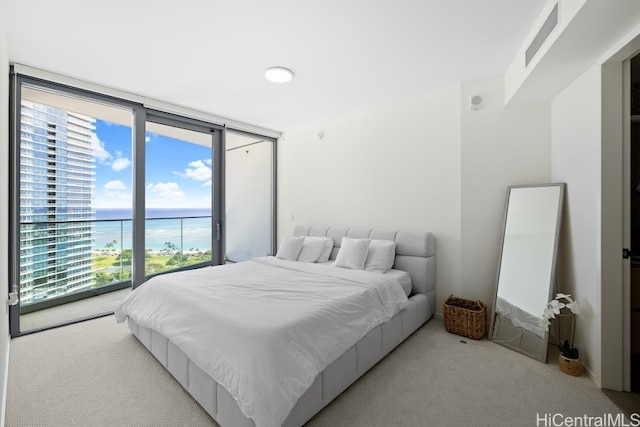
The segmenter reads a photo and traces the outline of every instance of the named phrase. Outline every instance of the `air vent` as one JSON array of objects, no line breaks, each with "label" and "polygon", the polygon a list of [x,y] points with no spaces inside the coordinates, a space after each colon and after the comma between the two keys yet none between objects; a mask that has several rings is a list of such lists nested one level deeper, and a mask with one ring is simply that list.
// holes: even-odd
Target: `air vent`
[{"label": "air vent", "polygon": [[539,50],[542,45],[548,37],[552,31],[558,24],[558,4],[557,2],[550,14],[547,18],[539,31],[526,51],[525,56],[525,66],[528,66],[531,61]]}]

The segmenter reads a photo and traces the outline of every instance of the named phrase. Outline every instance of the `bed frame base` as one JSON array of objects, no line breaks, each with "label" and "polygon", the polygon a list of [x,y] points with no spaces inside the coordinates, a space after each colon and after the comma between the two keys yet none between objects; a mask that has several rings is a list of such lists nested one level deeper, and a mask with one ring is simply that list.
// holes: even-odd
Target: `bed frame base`
[{"label": "bed frame base", "polygon": [[[417,294],[410,297],[408,307],[387,322],[377,327],[370,332],[318,375],[312,385],[298,401],[285,421],[282,427],[298,427],[303,425],[429,319],[434,315],[431,306],[435,303],[422,294]],[[191,361],[177,346],[157,332],[139,325],[129,318],[128,323],[129,328],[138,339],[182,386],[221,426],[248,427],[255,427],[253,421],[244,415],[234,399],[225,389]]]}]

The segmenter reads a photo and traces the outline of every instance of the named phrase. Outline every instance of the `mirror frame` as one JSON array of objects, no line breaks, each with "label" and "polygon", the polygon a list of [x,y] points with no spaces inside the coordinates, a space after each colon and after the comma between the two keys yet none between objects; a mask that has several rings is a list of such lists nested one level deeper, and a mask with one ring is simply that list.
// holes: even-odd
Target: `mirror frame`
[{"label": "mirror frame", "polygon": [[[564,196],[566,183],[552,183],[550,184],[542,184],[512,185],[507,187],[507,194],[502,227],[502,233],[494,296],[489,330],[488,339],[501,345],[545,363],[547,363],[549,332],[545,332],[544,339],[538,336],[521,328],[515,326],[501,317],[496,315],[496,305],[498,293],[498,286],[502,264],[507,221],[512,190],[522,188],[555,187],[559,187],[558,203],[551,268],[548,286],[549,291],[547,301],[551,300],[555,292],[556,268],[563,212]],[[496,334],[496,322],[498,318],[504,322],[507,322],[509,327],[514,331],[520,330],[520,333],[513,338],[509,338],[495,335],[501,333],[499,330]]]}]

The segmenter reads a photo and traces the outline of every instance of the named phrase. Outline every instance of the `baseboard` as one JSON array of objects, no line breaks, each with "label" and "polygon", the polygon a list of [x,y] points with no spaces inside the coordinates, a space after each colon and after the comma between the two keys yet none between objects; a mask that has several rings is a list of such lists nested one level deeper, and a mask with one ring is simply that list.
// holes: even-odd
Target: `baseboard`
[{"label": "baseboard", "polygon": [[7,402],[8,380],[9,372],[9,356],[10,344],[11,342],[9,338],[7,345],[7,349],[5,357],[6,357],[6,362],[3,368],[4,372],[4,380],[2,386],[2,400],[0,408],[0,427],[5,427],[6,412]]},{"label": "baseboard", "polygon": [[583,362],[583,370],[586,374],[587,376],[598,388],[603,389],[601,383],[596,376],[590,367]]}]

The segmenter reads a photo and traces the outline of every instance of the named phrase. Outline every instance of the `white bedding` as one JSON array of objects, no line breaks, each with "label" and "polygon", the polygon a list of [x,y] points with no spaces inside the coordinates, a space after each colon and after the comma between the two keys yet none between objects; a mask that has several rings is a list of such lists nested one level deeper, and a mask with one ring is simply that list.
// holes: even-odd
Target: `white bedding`
[{"label": "white bedding", "polygon": [[177,345],[192,361],[219,383],[236,399],[245,416],[253,419],[257,427],[273,427],[281,425],[299,398],[310,386],[317,375],[371,330],[392,317],[407,306],[407,297],[397,281],[381,274],[362,270],[353,270],[308,263],[301,263],[266,257],[245,262],[157,276],[135,290],[115,310],[117,322],[124,322],[128,315],[142,326],[154,329]]}]

